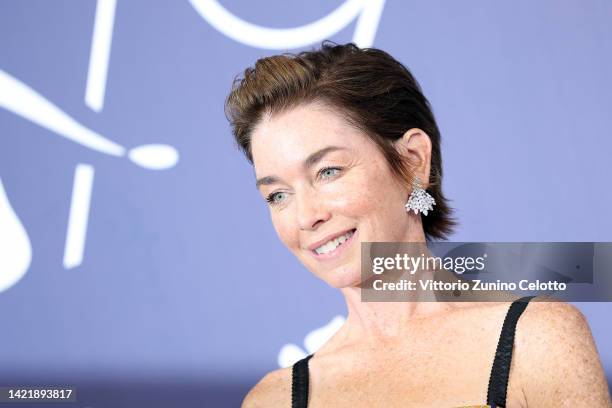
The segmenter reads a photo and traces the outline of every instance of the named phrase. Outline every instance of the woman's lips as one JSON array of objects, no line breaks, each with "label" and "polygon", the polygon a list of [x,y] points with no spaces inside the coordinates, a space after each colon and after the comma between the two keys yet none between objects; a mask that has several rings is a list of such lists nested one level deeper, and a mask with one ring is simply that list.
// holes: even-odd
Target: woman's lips
[{"label": "woman's lips", "polygon": [[320,254],[313,250],[311,252],[317,259],[322,260],[328,260],[333,259],[338,257],[349,248],[349,246],[353,243],[354,239],[358,232],[357,229],[354,229],[350,237],[343,243],[336,247],[333,251],[326,253]]}]

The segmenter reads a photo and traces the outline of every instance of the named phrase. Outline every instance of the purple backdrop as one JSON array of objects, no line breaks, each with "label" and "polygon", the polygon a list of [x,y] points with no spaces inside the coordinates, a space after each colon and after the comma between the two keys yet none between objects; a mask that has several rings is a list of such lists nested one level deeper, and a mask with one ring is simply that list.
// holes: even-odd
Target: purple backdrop
[{"label": "purple backdrop", "polygon": [[[412,70],[432,104],[442,132],[446,191],[462,223],[453,241],[612,241],[610,173],[612,73],[612,3],[602,0],[561,0],[496,2],[413,1],[245,1],[38,1],[0,2],[0,230],[0,362],[0,385],[52,383],[78,385],[79,407],[130,406],[237,406],[246,392],[264,373],[278,367],[279,351],[290,343],[302,347],[305,335],[346,311],[341,295],[313,277],[279,242],[271,225],[265,204],[255,189],[252,168],[234,147],[222,105],[234,76],[262,56],[308,48],[321,42],[316,33],[340,43],[355,41],[387,50]],[[612,330],[609,325],[610,304],[576,303],[588,318],[609,379],[612,375]],[[252,24],[252,34],[238,19]],[[309,32],[308,23],[322,24]]]}]

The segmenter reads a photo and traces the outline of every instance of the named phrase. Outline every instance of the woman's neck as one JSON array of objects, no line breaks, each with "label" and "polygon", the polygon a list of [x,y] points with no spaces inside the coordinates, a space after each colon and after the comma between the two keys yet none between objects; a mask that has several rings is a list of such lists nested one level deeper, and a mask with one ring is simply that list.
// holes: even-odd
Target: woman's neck
[{"label": "woman's neck", "polygon": [[[391,342],[397,339],[406,339],[415,326],[422,322],[435,316],[439,316],[457,308],[457,304],[446,302],[437,302],[435,295],[432,291],[417,290],[413,293],[403,297],[401,301],[385,301],[379,302],[363,301],[361,293],[362,289],[358,287],[342,288],[347,306],[348,314],[344,329],[344,342],[349,343],[370,343],[374,345],[384,342]],[[418,279],[426,279],[424,275]]]},{"label": "woman's neck", "polygon": [[[407,338],[417,323],[437,315],[443,315],[459,306],[455,303],[437,302],[435,294],[432,290],[423,290],[417,282],[433,278],[435,272],[426,270],[421,270],[411,275],[398,275],[390,280],[399,280],[405,278],[416,283],[415,290],[398,292],[384,292],[382,301],[369,301],[368,297],[361,284],[341,289],[347,306],[348,316],[347,320],[341,331],[342,344],[355,344],[359,343],[373,345]],[[420,216],[409,213],[414,219],[401,243],[416,243],[426,249],[426,242]],[[387,252],[387,248],[383,247],[381,252]]]}]

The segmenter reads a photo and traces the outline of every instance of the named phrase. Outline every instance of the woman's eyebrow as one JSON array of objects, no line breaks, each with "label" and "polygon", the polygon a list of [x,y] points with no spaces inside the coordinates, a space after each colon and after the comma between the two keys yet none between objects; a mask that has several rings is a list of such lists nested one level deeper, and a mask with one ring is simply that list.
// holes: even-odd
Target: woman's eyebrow
[{"label": "woman's eyebrow", "polygon": [[[348,150],[344,147],[330,145],[310,154],[303,162],[302,167],[307,170],[315,165],[326,155],[334,151],[343,150]],[[279,182],[281,180],[276,176],[266,176],[259,178],[256,182],[256,188],[259,189],[261,185],[269,185],[274,184]]]}]

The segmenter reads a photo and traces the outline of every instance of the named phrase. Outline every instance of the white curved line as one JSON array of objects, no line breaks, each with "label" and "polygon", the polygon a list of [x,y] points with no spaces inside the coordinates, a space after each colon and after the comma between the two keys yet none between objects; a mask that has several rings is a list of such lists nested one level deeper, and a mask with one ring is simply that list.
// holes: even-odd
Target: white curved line
[{"label": "white curved line", "polygon": [[85,100],[86,104],[94,111],[99,112],[102,110],[104,103],[108,66],[112,40],[114,20],[116,7],[116,0],[98,0],[96,10],[90,55]]},{"label": "white curved line", "polygon": [[259,26],[240,19],[228,11],[215,0],[190,0],[191,4],[206,21],[226,36],[244,44],[265,49],[279,49],[298,48],[326,39],[339,31],[353,20],[361,11],[369,0],[348,0],[328,15],[314,22],[300,27],[285,29],[275,29]]},{"label": "white curved line", "polygon": [[32,246],[28,234],[11,205],[3,186],[2,180],[0,177],[0,287],[0,292],[5,291],[21,280],[28,270],[31,264],[32,256]]},{"label": "white curved line", "polygon": [[353,41],[361,48],[371,47],[373,46],[376,33],[380,20],[384,6],[386,0],[369,0],[364,3],[363,9],[357,21],[353,37]]},{"label": "white curved line", "polygon": [[126,153],[124,147],[83,126],[29,86],[13,77],[4,71],[0,69],[0,108],[4,108],[68,139],[96,151],[114,156],[122,156]]}]

